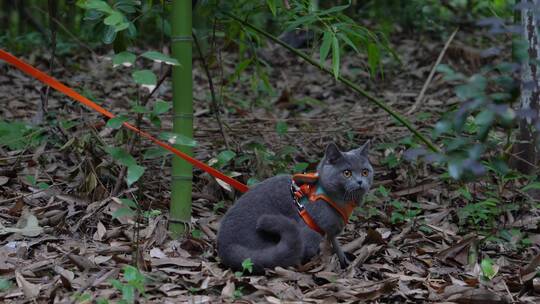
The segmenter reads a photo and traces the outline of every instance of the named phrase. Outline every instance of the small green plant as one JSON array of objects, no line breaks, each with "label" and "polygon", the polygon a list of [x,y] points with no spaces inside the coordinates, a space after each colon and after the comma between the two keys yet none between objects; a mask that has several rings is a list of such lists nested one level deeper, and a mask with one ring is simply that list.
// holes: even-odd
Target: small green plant
[{"label": "small green plant", "polygon": [[114,288],[116,288],[122,295],[122,299],[117,303],[134,303],[137,296],[137,293],[141,295],[145,296],[145,277],[137,268],[127,265],[122,268],[124,282],[115,279],[110,281]]},{"label": "small green plant", "polygon": [[422,212],[421,206],[417,203],[413,203],[409,202],[405,204],[397,200],[392,200],[390,203],[393,208],[391,215],[391,220],[392,224],[400,223],[412,220],[419,214]]},{"label": "small green plant", "polygon": [[482,278],[485,280],[491,281],[497,274],[499,269],[499,266],[493,263],[493,262],[490,258],[486,258],[481,261],[480,266],[480,267],[482,271]]},{"label": "small green plant", "polygon": [[9,280],[4,278],[0,278],[0,292],[4,292],[8,290],[12,287],[12,282]]},{"label": "small green plant", "polygon": [[239,271],[235,272],[235,276],[240,277],[245,274],[248,273],[252,273],[253,269],[253,265],[254,265],[251,259],[249,258],[247,259],[245,259],[242,263],[242,271]]}]

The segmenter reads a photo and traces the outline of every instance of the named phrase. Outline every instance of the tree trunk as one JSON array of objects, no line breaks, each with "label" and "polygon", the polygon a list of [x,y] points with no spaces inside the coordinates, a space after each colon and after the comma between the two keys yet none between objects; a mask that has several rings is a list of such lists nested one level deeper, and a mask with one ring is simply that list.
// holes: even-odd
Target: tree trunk
[{"label": "tree trunk", "polygon": [[[173,81],[173,132],[189,138],[193,138],[193,116],[192,93],[192,0],[175,0],[172,5],[171,18],[171,27],[172,57],[178,60],[180,64],[179,66],[174,66],[172,71]],[[191,217],[192,166],[187,162],[177,157],[173,157],[172,166],[172,184],[170,214],[170,224],[169,228],[174,238],[187,232]],[[188,155],[192,155],[192,148],[184,146],[175,146]]]},{"label": "tree trunk", "polygon": [[[519,122],[519,130],[518,139],[514,151],[514,158],[513,167],[525,174],[531,174],[535,173],[538,161],[538,138],[539,132],[535,128],[535,124],[540,123],[538,109],[540,109],[540,72],[537,63],[540,58],[540,47],[538,31],[538,12],[530,8],[523,8],[521,12],[522,38],[527,44],[527,58],[521,62],[521,87],[520,106],[521,112],[526,114]],[[540,7],[540,0],[521,0],[525,7]]]}]

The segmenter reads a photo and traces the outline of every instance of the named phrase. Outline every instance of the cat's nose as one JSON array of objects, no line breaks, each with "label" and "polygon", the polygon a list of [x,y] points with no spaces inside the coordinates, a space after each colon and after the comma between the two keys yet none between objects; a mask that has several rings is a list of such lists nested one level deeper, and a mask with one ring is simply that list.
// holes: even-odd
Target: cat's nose
[{"label": "cat's nose", "polygon": [[358,185],[362,186],[361,185],[363,184],[362,180],[357,180]]}]

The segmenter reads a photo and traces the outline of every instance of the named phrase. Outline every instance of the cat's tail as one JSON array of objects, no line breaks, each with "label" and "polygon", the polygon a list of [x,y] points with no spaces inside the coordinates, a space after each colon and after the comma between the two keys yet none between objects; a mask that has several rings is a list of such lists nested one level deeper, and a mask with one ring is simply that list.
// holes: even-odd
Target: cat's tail
[{"label": "cat's tail", "polygon": [[232,244],[228,249],[226,253],[220,253],[223,262],[235,270],[241,270],[243,261],[249,258],[253,264],[253,270],[255,274],[264,273],[264,268],[273,268],[277,266],[285,267],[298,265],[301,263],[303,255],[303,241],[299,234],[298,228],[293,220],[281,215],[263,215],[258,219],[256,229],[261,238],[268,239],[268,245],[263,248],[252,248],[239,244]]}]

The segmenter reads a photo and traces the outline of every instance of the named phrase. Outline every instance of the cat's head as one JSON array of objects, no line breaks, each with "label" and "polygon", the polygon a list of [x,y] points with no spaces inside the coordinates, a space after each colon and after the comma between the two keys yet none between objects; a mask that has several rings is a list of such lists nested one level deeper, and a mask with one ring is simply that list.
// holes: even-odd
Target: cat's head
[{"label": "cat's head", "polygon": [[335,199],[343,201],[359,201],[364,194],[368,191],[372,184],[374,172],[368,158],[370,142],[368,140],[365,144],[358,148],[347,152],[341,152],[334,143],[329,144],[326,149],[325,154],[318,166],[319,181],[324,190]]}]

